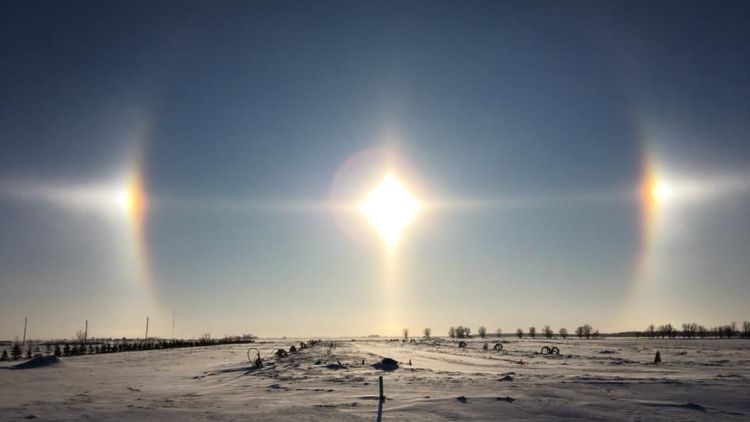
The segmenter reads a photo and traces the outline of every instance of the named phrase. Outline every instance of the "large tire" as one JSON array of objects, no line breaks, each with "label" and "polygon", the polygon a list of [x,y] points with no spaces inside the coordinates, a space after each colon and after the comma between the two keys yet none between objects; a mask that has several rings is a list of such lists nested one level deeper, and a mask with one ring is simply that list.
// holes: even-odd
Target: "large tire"
[{"label": "large tire", "polygon": [[551,349],[547,346],[543,346],[541,350],[541,354],[546,355],[551,353]]},{"label": "large tire", "polygon": [[[247,352],[248,361],[252,364],[254,368],[262,368],[262,359],[261,359],[259,350],[255,348],[249,348]],[[257,355],[256,359],[251,358],[250,353],[252,350],[256,351]]]},{"label": "large tire", "polygon": [[286,358],[288,357],[288,353],[286,350],[282,349],[278,349],[275,353],[275,356],[278,358]]},{"label": "large tire", "polygon": [[552,347],[550,351],[551,353],[556,355],[560,355],[560,351],[558,347],[554,346],[556,347]]},{"label": "large tire", "polygon": [[493,350],[498,351],[502,351],[503,349],[503,345],[501,343],[497,343],[493,346]]}]

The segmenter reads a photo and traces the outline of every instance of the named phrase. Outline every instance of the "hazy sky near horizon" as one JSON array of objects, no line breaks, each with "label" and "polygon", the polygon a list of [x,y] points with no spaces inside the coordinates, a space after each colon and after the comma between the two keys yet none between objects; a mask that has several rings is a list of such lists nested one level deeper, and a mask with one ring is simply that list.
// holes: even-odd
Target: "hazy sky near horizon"
[{"label": "hazy sky near horizon", "polygon": [[[176,336],[243,334],[277,336],[397,334],[402,327],[444,335],[451,324],[509,331],[532,325],[572,328],[587,321],[603,331],[641,329],[649,323],[697,321],[707,326],[750,318],[750,138],[750,3],[741,1],[705,2],[356,1],[2,2],[0,10],[0,339],[21,335],[24,316],[29,316],[31,337],[70,337],[89,319],[91,336],[141,336],[146,315],[151,315],[153,336],[171,336],[171,311],[177,312]],[[359,215],[343,215],[325,207],[345,192],[366,192],[372,185],[357,186],[352,177],[377,162],[383,150],[400,158],[396,171],[421,200],[461,205],[426,208],[408,229],[394,252],[397,269],[389,268],[381,242]],[[650,170],[670,193],[649,206],[639,193]],[[142,192],[146,204],[139,216],[122,208],[123,193]]]}]

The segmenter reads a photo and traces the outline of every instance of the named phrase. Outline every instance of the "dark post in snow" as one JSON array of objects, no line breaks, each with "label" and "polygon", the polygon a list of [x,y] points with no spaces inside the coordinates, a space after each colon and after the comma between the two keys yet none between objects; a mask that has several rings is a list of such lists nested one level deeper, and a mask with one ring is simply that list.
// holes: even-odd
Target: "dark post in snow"
[{"label": "dark post in snow", "polygon": [[660,363],[662,362],[660,353],[658,350],[655,355],[654,363]]},{"label": "dark post in snow", "polygon": [[383,401],[385,398],[383,388],[383,377],[381,376],[379,376],[379,400]]},{"label": "dark post in snow", "polygon": [[[27,329],[27,322],[28,318],[26,316],[25,318],[23,336],[22,345],[26,345],[25,344]],[[16,338],[17,340],[17,337]]]}]

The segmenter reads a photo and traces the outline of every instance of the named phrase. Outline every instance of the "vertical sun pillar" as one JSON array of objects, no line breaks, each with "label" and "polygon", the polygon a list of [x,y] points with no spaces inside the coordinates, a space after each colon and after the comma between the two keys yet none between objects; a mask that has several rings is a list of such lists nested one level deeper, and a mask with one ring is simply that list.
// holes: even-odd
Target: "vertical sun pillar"
[{"label": "vertical sun pillar", "polygon": [[625,321],[637,321],[641,324],[646,324],[643,320],[644,311],[658,305],[654,301],[657,296],[654,291],[659,288],[657,263],[658,265],[659,243],[663,241],[664,221],[664,215],[676,195],[675,188],[668,178],[663,173],[652,155],[648,154],[644,159],[643,171],[637,197],[640,207],[640,234],[638,247],[633,268],[632,281],[628,292],[614,320]]},{"label": "vertical sun pillar", "polygon": [[398,263],[396,251],[399,242],[405,229],[416,217],[422,209],[422,205],[394,175],[386,175],[383,179],[373,190],[369,192],[358,207],[369,223],[382,239],[384,247],[384,262],[385,286],[383,290],[383,308],[384,314],[382,319],[383,329],[387,332],[397,332],[400,328],[400,316],[398,300],[399,296],[396,291],[399,279]]}]

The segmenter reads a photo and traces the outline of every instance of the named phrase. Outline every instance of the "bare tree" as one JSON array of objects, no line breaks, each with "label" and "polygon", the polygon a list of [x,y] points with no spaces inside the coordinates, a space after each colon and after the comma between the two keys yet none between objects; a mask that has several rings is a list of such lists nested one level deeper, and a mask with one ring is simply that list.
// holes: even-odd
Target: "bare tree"
[{"label": "bare tree", "polygon": [[486,329],[484,326],[480,326],[478,329],[478,334],[480,337],[481,338],[485,338],[486,336]]},{"label": "bare tree", "polygon": [[85,339],[86,336],[83,330],[78,330],[75,335],[76,340],[77,340],[82,343],[83,341],[84,343]]},{"label": "bare tree", "polygon": [[502,329],[500,328],[499,327],[496,331],[496,335],[499,339],[502,335]]},{"label": "bare tree", "polygon": [[456,327],[456,337],[459,338],[464,338],[466,333],[465,334],[465,330],[463,326],[460,325]]},{"label": "bare tree", "polygon": [[566,328],[560,328],[559,331],[559,335],[564,339],[566,339],[568,335],[568,332]]},{"label": "bare tree", "polygon": [[699,324],[698,324],[694,322],[689,324],[690,337],[693,338],[697,337],[698,329]]},{"label": "bare tree", "polygon": [[408,338],[409,332],[408,328],[404,328],[402,331],[403,333],[404,340],[407,340]]},{"label": "bare tree", "polygon": [[742,325],[742,337],[745,338],[750,338],[750,321],[744,321]]},{"label": "bare tree", "polygon": [[519,339],[521,339],[523,336],[523,330],[520,328],[519,327],[516,331],[516,334]]},{"label": "bare tree", "polygon": [[451,326],[448,333],[450,338],[455,338],[456,336],[456,328]]},{"label": "bare tree", "polygon": [[653,324],[651,324],[647,327],[646,331],[646,335],[651,338],[654,338],[655,336],[655,328]]},{"label": "bare tree", "polygon": [[682,326],[682,334],[684,338],[695,338],[698,330],[698,324],[696,323],[683,323]]},{"label": "bare tree", "polygon": [[671,323],[667,323],[663,325],[662,324],[663,333],[662,337],[667,336],[665,337],[673,338],[677,335],[677,331]]},{"label": "bare tree", "polygon": [[583,332],[584,336],[588,339],[591,337],[593,330],[592,326],[588,324],[584,324],[582,328],[583,328]]},{"label": "bare tree", "polygon": [[699,325],[697,328],[697,333],[700,338],[705,338],[707,334],[707,330],[705,326]]},{"label": "bare tree", "polygon": [[423,332],[425,338],[429,339],[431,335],[431,329],[429,328],[425,328]]},{"label": "bare tree", "polygon": [[576,334],[579,338],[583,338],[585,336],[588,340],[591,336],[593,331],[593,329],[589,324],[585,324],[582,326],[580,326],[576,328],[575,332]]},{"label": "bare tree", "polygon": [[736,332],[735,327],[732,326],[732,324],[729,324],[724,326],[725,337],[729,338],[733,338],[735,336]]},{"label": "bare tree", "polygon": [[549,325],[545,325],[543,329],[543,334],[544,334],[546,338],[551,339],[553,336],[553,332]]},{"label": "bare tree", "polygon": [[534,339],[536,335],[536,329],[533,325],[532,327],[529,327],[529,334],[532,339]]},{"label": "bare tree", "polygon": [[732,338],[734,334],[734,330],[733,330],[731,325],[722,325],[724,326],[717,327],[716,329],[717,335],[718,333],[719,338]]}]

